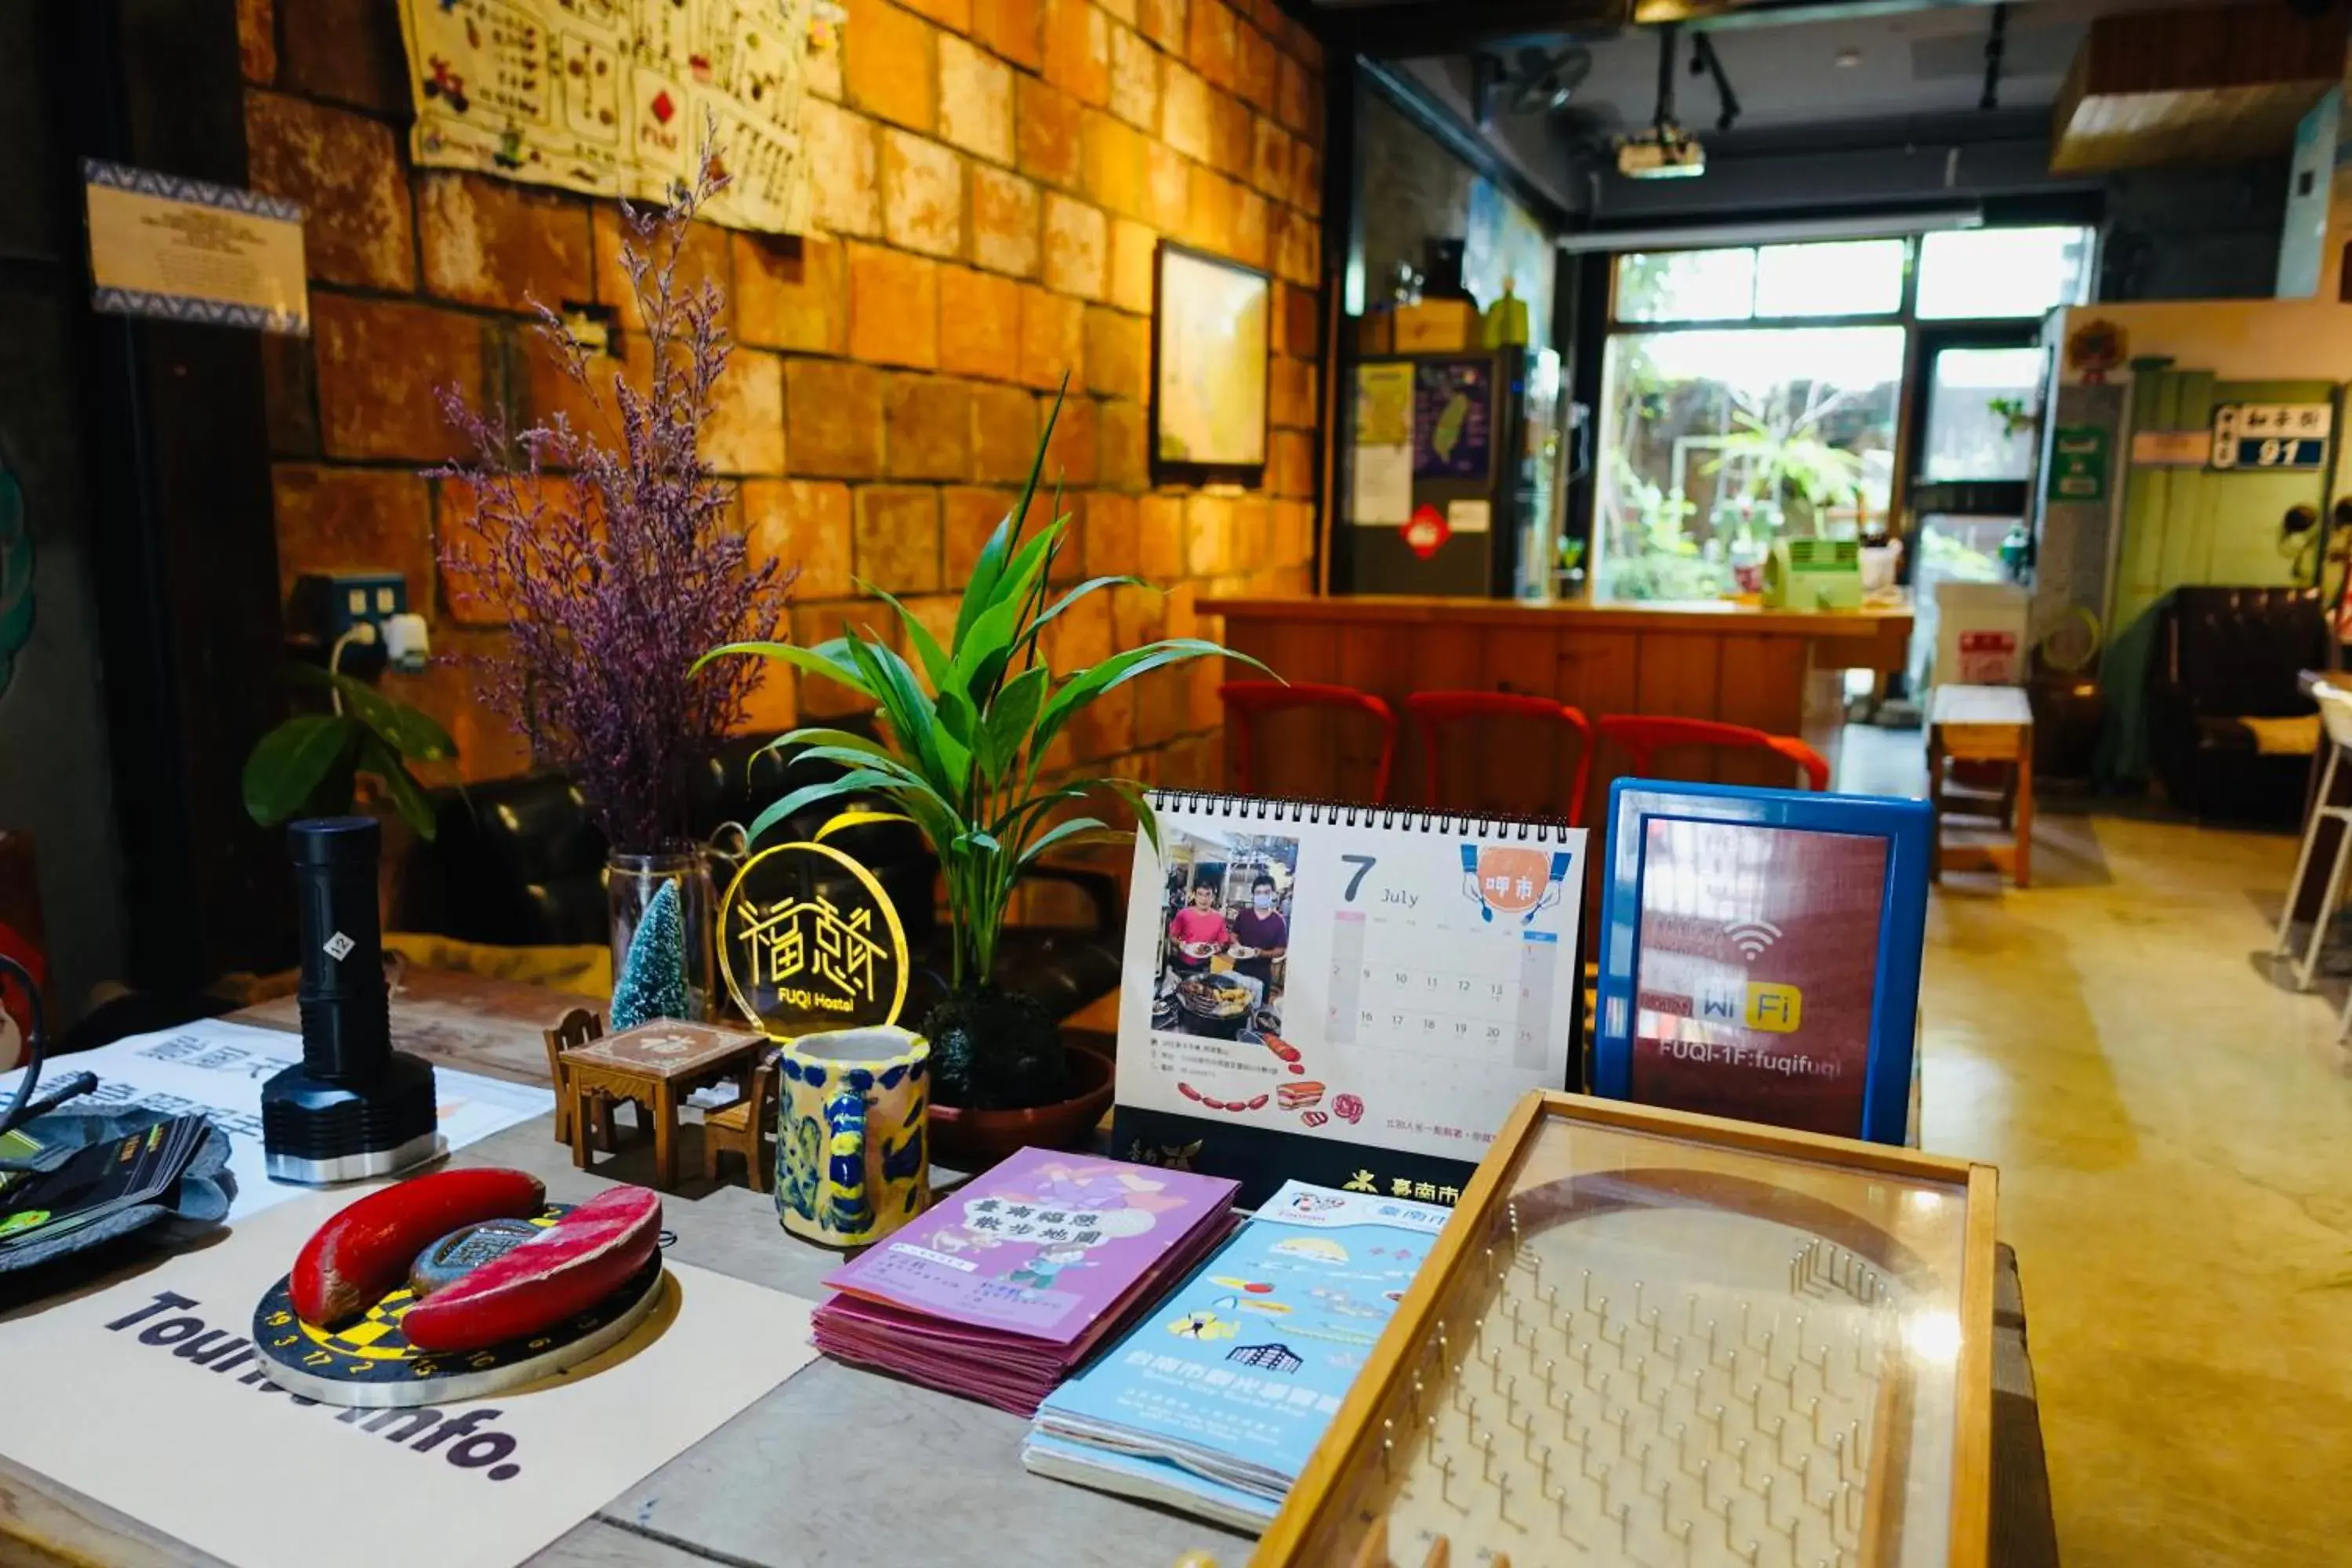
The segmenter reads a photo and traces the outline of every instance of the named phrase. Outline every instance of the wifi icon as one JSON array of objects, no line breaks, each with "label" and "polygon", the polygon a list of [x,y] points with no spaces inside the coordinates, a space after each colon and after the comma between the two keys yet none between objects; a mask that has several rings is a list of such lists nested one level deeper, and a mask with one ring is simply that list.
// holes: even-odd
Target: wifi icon
[{"label": "wifi icon", "polygon": [[1726,932],[1735,946],[1747,960],[1753,961],[1783,934],[1781,928],[1770,921],[1754,921],[1732,924],[1726,928]]}]

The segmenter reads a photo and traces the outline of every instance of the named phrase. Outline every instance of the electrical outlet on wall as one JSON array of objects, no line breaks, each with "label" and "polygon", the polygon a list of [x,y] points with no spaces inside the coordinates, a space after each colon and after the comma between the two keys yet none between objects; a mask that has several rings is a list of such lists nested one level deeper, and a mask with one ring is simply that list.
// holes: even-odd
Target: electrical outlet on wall
[{"label": "electrical outlet on wall", "polygon": [[314,647],[343,672],[370,679],[383,669],[394,618],[409,619],[406,586],[403,575],[390,570],[354,568],[299,576],[291,595],[288,620],[289,634],[298,644]]}]

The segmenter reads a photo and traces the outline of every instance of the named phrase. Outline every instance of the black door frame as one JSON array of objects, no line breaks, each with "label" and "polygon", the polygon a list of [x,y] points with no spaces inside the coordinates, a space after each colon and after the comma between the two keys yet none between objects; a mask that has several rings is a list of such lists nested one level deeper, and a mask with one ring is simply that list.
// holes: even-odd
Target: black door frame
[{"label": "black door frame", "polygon": [[[123,857],[127,978],[139,988],[186,993],[232,971],[279,969],[293,958],[291,900],[280,837],[253,823],[243,809],[241,774],[253,744],[286,713],[283,640],[259,335],[247,330],[86,313],[80,340],[99,615],[116,813]],[[80,112],[68,138],[77,154],[55,173],[62,198],[81,213],[79,155],[240,187],[247,183],[243,79],[232,0],[89,0],[58,7],[57,57],[79,88]]]}]

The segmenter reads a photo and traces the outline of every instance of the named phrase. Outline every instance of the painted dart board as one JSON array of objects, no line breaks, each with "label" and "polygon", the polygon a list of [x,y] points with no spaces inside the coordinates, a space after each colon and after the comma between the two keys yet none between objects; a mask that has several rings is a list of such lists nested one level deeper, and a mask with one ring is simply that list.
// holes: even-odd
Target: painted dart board
[{"label": "painted dart board", "polygon": [[[255,1310],[251,1336],[269,1380],[290,1392],[344,1407],[402,1408],[480,1398],[568,1370],[621,1342],[655,1313],[669,1294],[658,1250],[643,1269],[595,1307],[545,1332],[469,1352],[432,1352],[410,1344],[400,1321],[418,1298],[405,1284],[385,1295],[361,1318],[331,1330],[301,1320],[293,1307],[289,1277],[278,1279]],[[544,1229],[575,1205],[552,1203],[528,1224]]]}]

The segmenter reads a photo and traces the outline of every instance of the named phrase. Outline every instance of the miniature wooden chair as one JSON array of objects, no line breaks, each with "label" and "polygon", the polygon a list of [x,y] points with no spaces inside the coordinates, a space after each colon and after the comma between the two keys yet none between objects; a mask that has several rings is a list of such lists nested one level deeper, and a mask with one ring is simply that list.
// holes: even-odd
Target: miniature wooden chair
[{"label": "miniature wooden chair", "polygon": [[[569,1009],[556,1027],[542,1032],[548,1052],[551,1080],[555,1094],[554,1135],[558,1142],[569,1147],[572,1141],[573,1090],[563,1058],[564,1053],[603,1037],[603,1021],[597,1014],[586,1007]],[[600,1094],[592,1103],[592,1133],[599,1151],[609,1152],[614,1151],[615,1132],[612,1111],[614,1101]],[[648,1112],[641,1107],[636,1117],[641,1140],[649,1123]]]},{"label": "miniature wooden chair", "polygon": [[703,1120],[704,1173],[707,1180],[716,1183],[719,1175],[719,1157],[724,1152],[737,1154],[744,1161],[749,1186],[757,1193],[769,1192],[774,1165],[770,1150],[778,1115],[779,1068],[776,1053],[769,1050],[751,1074],[742,1095],[731,1104],[706,1113]]}]

